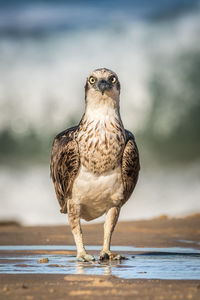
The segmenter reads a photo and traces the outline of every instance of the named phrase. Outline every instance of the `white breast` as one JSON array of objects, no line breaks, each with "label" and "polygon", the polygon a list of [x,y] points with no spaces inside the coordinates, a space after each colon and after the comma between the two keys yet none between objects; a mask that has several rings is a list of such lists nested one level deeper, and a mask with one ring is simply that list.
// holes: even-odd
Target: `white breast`
[{"label": "white breast", "polygon": [[77,177],[74,182],[72,193],[72,197],[78,207],[80,211],[80,217],[88,221],[96,218],[104,214],[109,208],[113,206],[118,205],[123,198],[123,186],[121,178],[121,167],[119,166],[115,169],[101,175],[96,175],[90,172],[83,166],[81,166],[79,173]]}]

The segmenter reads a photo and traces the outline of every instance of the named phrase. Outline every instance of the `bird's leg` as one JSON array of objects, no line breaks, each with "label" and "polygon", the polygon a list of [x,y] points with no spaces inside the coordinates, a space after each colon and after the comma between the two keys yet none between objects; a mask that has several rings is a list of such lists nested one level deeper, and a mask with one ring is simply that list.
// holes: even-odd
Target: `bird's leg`
[{"label": "bird's leg", "polygon": [[115,254],[110,251],[110,246],[112,234],[113,232],[119,216],[120,211],[120,207],[111,207],[108,211],[106,215],[106,220],[104,226],[104,241],[102,250],[99,257],[100,260],[109,259],[113,259],[115,260],[122,259],[125,258],[120,255]]},{"label": "bird's leg", "polygon": [[87,254],[83,242],[82,231],[80,221],[79,210],[73,202],[74,201],[70,199],[69,201],[68,199],[68,215],[69,221],[74,238],[77,249],[77,260],[80,261],[84,262],[89,261],[93,261],[96,259],[91,255]]}]

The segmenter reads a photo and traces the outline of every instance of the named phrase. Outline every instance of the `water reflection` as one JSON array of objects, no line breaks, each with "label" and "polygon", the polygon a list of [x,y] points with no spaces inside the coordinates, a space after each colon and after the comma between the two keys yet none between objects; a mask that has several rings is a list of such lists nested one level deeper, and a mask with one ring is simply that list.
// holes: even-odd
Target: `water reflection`
[{"label": "water reflection", "polygon": [[[136,278],[153,279],[157,278],[162,279],[200,279],[200,250],[189,248],[182,248],[178,247],[168,248],[139,248],[131,247],[132,249],[127,256],[127,251],[124,251],[128,259],[120,261],[106,261],[100,262],[97,258],[97,246],[91,246],[93,253],[96,257],[96,261],[88,263],[81,262],[77,262],[75,255],[70,255],[69,251],[64,254],[53,253],[56,247],[60,249],[65,246],[56,246],[52,245],[52,251],[50,246],[0,246],[0,274],[24,274],[28,273],[43,274],[60,274],[99,275],[111,275],[123,278]],[[48,258],[48,263],[37,263],[40,258]],[[45,254],[41,254],[40,248],[46,250]],[[66,246],[68,248],[75,248],[72,246]],[[117,251],[121,250],[119,245]]]},{"label": "water reflection", "polygon": [[105,276],[115,275],[113,274],[112,273],[113,269],[117,267],[122,264],[122,268],[123,266],[123,261],[105,261],[103,262],[97,261],[95,262],[89,262],[91,263],[83,262],[76,262],[76,274],[89,275],[88,270],[92,269],[90,268],[98,269],[97,273],[101,273],[101,275],[107,275]]},{"label": "water reflection", "polygon": [[108,264],[109,265],[105,266],[105,275],[112,275],[111,268],[112,267]]},{"label": "water reflection", "polygon": [[76,274],[85,274],[85,272],[83,264],[79,262],[77,262],[76,265]]}]

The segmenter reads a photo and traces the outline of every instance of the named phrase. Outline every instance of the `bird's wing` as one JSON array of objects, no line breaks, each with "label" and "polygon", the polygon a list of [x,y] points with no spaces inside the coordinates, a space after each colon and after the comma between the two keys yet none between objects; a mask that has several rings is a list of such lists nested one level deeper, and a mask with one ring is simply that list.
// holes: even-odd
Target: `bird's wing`
[{"label": "bird's wing", "polygon": [[135,139],[133,134],[127,130],[125,130],[126,138],[126,143],[122,159],[122,179],[124,190],[124,200],[123,204],[128,200],[134,189],[138,179],[139,170],[140,170],[139,154]]},{"label": "bird's wing", "polygon": [[67,200],[71,195],[74,180],[78,172],[80,163],[78,145],[74,137],[74,133],[79,126],[75,126],[64,131],[57,135],[54,140],[52,148],[51,160],[50,167],[50,171],[58,201],[61,207],[61,212],[67,213]]}]

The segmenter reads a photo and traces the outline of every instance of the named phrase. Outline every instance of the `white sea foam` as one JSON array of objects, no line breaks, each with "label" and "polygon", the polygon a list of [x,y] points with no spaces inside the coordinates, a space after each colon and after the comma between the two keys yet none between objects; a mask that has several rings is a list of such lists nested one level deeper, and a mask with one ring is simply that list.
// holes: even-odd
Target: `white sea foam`
[{"label": "white sea foam", "polygon": [[[70,118],[79,120],[84,108],[84,85],[86,76],[95,68],[103,66],[113,69],[118,73],[122,85],[121,104],[122,116],[125,124],[128,128],[137,130],[144,127],[152,101],[149,86],[152,74],[157,68],[162,69],[163,74],[168,74],[169,86],[173,85],[173,76],[176,76],[174,65],[176,57],[185,51],[199,50],[200,10],[169,22],[145,22],[141,20],[122,22],[118,27],[112,26],[107,28],[87,29],[72,31],[67,31],[36,39],[29,38],[15,39],[6,37],[1,39],[0,50],[1,55],[0,64],[0,129],[2,130],[10,124],[15,133],[23,133],[31,127],[36,128],[39,134],[41,129],[51,131],[68,124]],[[184,94],[184,87],[180,86]]]},{"label": "white sea foam", "polygon": [[[121,97],[121,114],[125,127],[137,132],[145,127],[152,104],[152,98],[149,86],[153,72],[161,70],[168,82],[168,86],[176,93],[188,93],[188,86],[176,77],[176,60],[182,53],[200,50],[200,9],[169,20],[149,22],[142,19],[132,18],[125,19],[120,17],[120,22],[116,23],[117,15],[110,19],[109,26],[103,26],[93,27],[91,21],[84,27],[77,30],[63,30],[36,37],[29,35],[18,38],[7,35],[1,35],[0,50],[0,131],[10,128],[16,136],[20,134],[25,134],[31,127],[35,128],[38,134],[47,134],[60,131],[69,124],[71,119],[79,121],[84,109],[84,89],[85,79],[91,70],[101,66],[113,69],[119,76],[122,88]],[[171,216],[180,216],[200,211],[199,197],[200,193],[198,164],[184,169],[150,169],[146,171],[142,169],[140,179],[133,197],[122,209],[121,219],[130,219],[149,218],[164,214]],[[49,170],[40,166],[36,167],[31,166],[24,170],[0,168],[0,219],[18,219],[25,224],[33,225],[38,224],[57,224],[66,222],[66,216],[59,214],[59,207],[49,177]],[[159,117],[156,124],[158,133],[164,134],[170,130],[177,119],[187,113],[187,103],[180,103],[176,112],[172,114],[175,109],[169,98],[167,109]],[[36,18],[37,12],[32,9],[32,16],[27,12],[25,19],[19,17],[14,25],[22,28],[29,20],[28,31],[31,30],[32,22]],[[8,25],[5,18],[0,19],[0,30]],[[44,28],[43,19],[37,15],[39,24]],[[57,20],[54,14],[54,26]],[[48,17],[52,18],[50,10]]]}]

